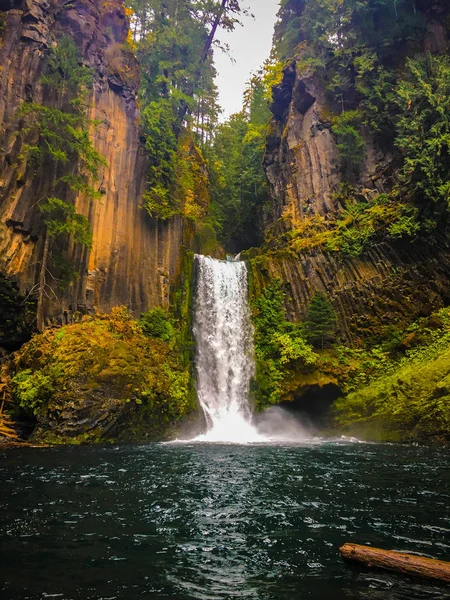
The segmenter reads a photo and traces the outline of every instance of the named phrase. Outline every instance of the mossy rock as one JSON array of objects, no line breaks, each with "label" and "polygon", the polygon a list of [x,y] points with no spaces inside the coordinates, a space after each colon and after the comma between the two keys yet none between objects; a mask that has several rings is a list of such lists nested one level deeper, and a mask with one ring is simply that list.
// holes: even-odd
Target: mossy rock
[{"label": "mossy rock", "polygon": [[38,424],[32,435],[33,441],[79,443],[109,441],[124,439],[131,441],[160,439],[196,406],[191,389],[189,368],[183,363],[175,344],[145,336],[139,323],[131,318],[126,309],[117,308],[111,314],[84,318],[82,322],[34,336],[15,356],[15,375],[12,382],[16,411],[33,415]]}]

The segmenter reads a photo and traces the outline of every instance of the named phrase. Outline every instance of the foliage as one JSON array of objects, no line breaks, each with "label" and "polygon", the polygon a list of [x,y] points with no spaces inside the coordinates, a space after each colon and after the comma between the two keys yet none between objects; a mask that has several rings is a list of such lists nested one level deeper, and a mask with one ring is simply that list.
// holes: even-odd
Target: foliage
[{"label": "foliage", "polygon": [[402,193],[430,206],[427,212],[432,214],[436,209],[440,212],[450,207],[450,59],[447,55],[435,56],[429,54],[414,60],[408,58],[406,75],[399,83],[395,91],[394,100],[398,107],[398,112],[396,146],[402,150],[404,161],[399,178],[399,183]]},{"label": "foliage", "polygon": [[298,45],[303,39],[301,20],[302,14],[307,0],[281,0],[279,10],[277,15],[278,19],[275,26],[274,39],[274,44],[273,53],[283,61],[293,56]]},{"label": "foliage", "polygon": [[162,100],[158,102],[152,101],[142,110],[142,118],[143,126],[146,137],[146,148],[149,161],[149,185],[144,197],[144,205],[151,216],[165,220],[170,218],[178,212],[179,208],[172,199],[172,190],[178,165],[178,145],[177,138],[173,129],[173,110],[169,101]]},{"label": "foliage", "polygon": [[307,339],[315,346],[319,345],[323,349],[326,341],[332,340],[336,327],[336,315],[332,305],[325,293],[321,291],[317,291],[312,298],[308,306],[305,324]]},{"label": "foliage", "polygon": [[90,248],[92,244],[92,233],[87,218],[76,212],[74,206],[58,198],[49,197],[38,206],[47,224],[47,234],[51,237],[62,235],[70,235],[74,242]]},{"label": "foliage", "polygon": [[145,335],[151,338],[160,339],[166,342],[172,342],[174,338],[174,329],[167,313],[161,306],[141,314],[140,324]]},{"label": "foliage", "polygon": [[265,207],[269,201],[269,193],[263,163],[265,151],[267,126],[270,116],[267,99],[268,89],[272,82],[271,77],[267,78],[263,70],[251,77],[244,94],[244,107],[242,111],[231,116],[228,121],[218,126],[213,144],[206,153],[211,181],[212,214],[219,227],[219,239],[228,251],[235,253],[261,243],[261,224]]},{"label": "foliage", "polygon": [[42,373],[41,371],[34,371],[29,368],[18,373],[12,380],[13,393],[20,407],[30,414],[37,414],[42,406],[49,400],[54,389],[53,384],[54,383],[51,377]]},{"label": "foliage", "polygon": [[400,201],[387,194],[380,194],[368,199],[356,199],[354,190],[348,186],[343,186],[336,195],[336,199],[342,207],[339,213],[330,216],[326,219],[319,215],[312,215],[306,214],[303,219],[298,221],[290,219],[286,221],[286,225],[289,229],[283,237],[278,236],[275,241],[280,248],[286,247],[296,253],[319,247],[328,252],[339,252],[346,256],[360,256],[369,249],[371,245],[390,239],[408,238],[413,239],[419,234],[421,227],[419,209],[408,203]]},{"label": "foliage", "polygon": [[360,115],[357,111],[346,111],[334,118],[332,130],[337,137],[337,147],[343,164],[347,171],[358,170],[364,159],[365,149],[365,144],[359,129]]},{"label": "foliage", "polygon": [[416,345],[406,352],[400,360],[387,359],[385,353],[382,361],[375,354],[372,362],[376,367],[372,376],[360,382],[366,385],[359,386],[336,403],[333,410],[333,426],[370,438],[398,441],[449,442],[450,408],[449,381],[450,373],[450,353],[448,349],[450,340],[450,319],[448,309],[444,309],[436,316],[443,321],[440,328],[431,330],[417,324],[412,325],[407,336],[422,334]]},{"label": "foliage", "polygon": [[270,61],[265,64],[263,74],[263,78],[262,80],[265,92],[265,98],[270,104],[273,100],[273,89],[281,84],[283,79],[283,63],[280,61],[270,62]]},{"label": "foliage", "polygon": [[285,392],[288,387],[286,380],[299,370],[307,370],[316,363],[317,357],[312,348],[305,340],[302,328],[298,325],[286,321],[283,306],[285,296],[279,280],[274,280],[270,285],[265,287],[260,295],[253,300],[252,305],[253,322],[255,330],[255,349],[256,371],[254,386],[257,408],[262,409],[271,404],[279,403],[284,397]]},{"label": "foliage", "polygon": [[234,28],[241,11],[240,3],[236,0],[219,1],[169,0],[130,0],[125,3],[131,12],[131,22],[136,55],[141,66],[142,78],[140,97],[142,108],[142,121],[149,161],[148,188],[144,198],[144,206],[153,218],[167,220],[176,215],[185,215],[194,220],[200,220],[203,215],[192,200],[195,195],[194,187],[181,179],[190,170],[189,155],[183,147],[182,135],[185,128],[191,129],[196,135],[197,143],[203,148],[211,142],[220,110],[217,102],[218,94],[214,81],[215,74],[214,61],[215,34],[218,26],[231,32]]}]

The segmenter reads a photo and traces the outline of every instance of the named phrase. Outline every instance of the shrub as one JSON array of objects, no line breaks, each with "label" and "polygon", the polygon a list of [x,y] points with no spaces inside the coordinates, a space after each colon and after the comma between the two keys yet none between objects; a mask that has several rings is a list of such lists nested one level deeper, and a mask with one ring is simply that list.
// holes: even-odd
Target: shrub
[{"label": "shrub", "polygon": [[141,317],[140,323],[144,334],[148,337],[162,340],[168,342],[172,341],[174,337],[174,329],[169,319],[167,312],[162,307],[158,307],[140,315]]},{"label": "shrub", "polygon": [[312,348],[305,339],[302,328],[297,324],[291,323],[286,320],[283,307],[285,295],[279,280],[274,280],[271,284],[265,287],[260,296],[253,301],[252,305],[255,330],[255,346],[256,374],[253,388],[256,395],[257,407],[263,408],[271,404],[279,403],[283,398],[288,390],[288,380],[298,369],[310,367],[315,364],[317,357]]},{"label": "shrub", "polygon": [[347,111],[334,118],[332,130],[337,137],[337,147],[344,167],[353,170],[358,170],[364,160],[365,150],[365,144],[360,132],[360,116],[358,111]]}]

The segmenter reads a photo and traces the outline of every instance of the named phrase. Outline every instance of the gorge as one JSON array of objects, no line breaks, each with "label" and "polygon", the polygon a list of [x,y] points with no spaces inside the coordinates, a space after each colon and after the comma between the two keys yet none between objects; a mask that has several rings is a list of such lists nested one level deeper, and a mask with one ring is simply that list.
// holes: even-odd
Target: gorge
[{"label": "gorge", "polygon": [[[215,57],[228,46],[221,35],[243,25],[263,0],[0,0],[0,476],[1,480],[0,591],[5,600],[132,600],[146,598],[174,600],[325,600],[444,600],[449,586],[345,565],[337,550],[346,542],[449,560],[450,326],[450,7],[447,0],[279,0],[270,58],[249,76],[240,112],[221,118]],[[248,53],[256,41],[248,36]]]},{"label": "gorge", "polygon": [[[241,9],[238,2],[226,5],[226,17],[205,6],[192,13],[189,2],[168,3],[161,14],[153,2],[20,0],[1,5],[1,88],[2,142],[0,232],[2,385],[6,423],[16,423],[18,436],[48,443],[135,441],[175,438],[180,427],[191,426],[200,418],[195,385],[202,396],[193,323],[196,283],[195,253],[222,259],[227,252],[240,252],[248,273],[249,311],[255,339],[255,363],[248,394],[258,413],[278,404],[330,434],[354,434],[367,439],[447,444],[449,435],[448,355],[449,317],[449,264],[445,186],[448,178],[444,115],[448,76],[448,8],[441,2],[388,3],[341,4],[335,20],[333,3],[290,1],[280,6],[271,61],[250,80],[243,111],[219,124],[215,97],[213,55],[208,23],[232,29]],[[200,64],[204,85],[198,84],[194,50],[205,42]],[[166,40],[177,39],[165,60]],[[243,365],[228,365],[236,374]]]}]

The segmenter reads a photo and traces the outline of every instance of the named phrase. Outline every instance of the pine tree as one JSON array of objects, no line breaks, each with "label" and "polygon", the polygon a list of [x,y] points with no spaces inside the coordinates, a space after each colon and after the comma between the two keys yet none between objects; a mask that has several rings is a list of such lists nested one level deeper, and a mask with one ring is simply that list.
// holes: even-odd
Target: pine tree
[{"label": "pine tree", "polygon": [[323,350],[325,342],[333,337],[336,327],[336,314],[331,303],[324,292],[318,291],[313,296],[309,304],[305,324],[307,335],[307,339],[315,346],[320,345]]}]

